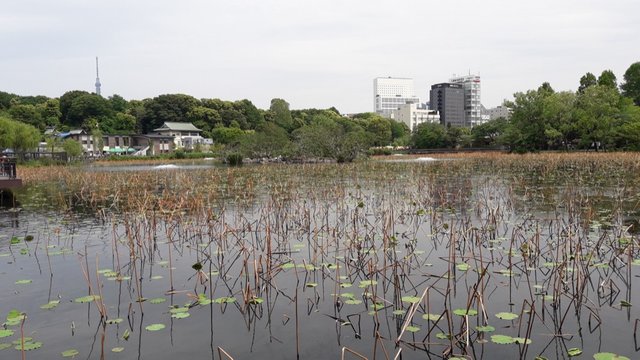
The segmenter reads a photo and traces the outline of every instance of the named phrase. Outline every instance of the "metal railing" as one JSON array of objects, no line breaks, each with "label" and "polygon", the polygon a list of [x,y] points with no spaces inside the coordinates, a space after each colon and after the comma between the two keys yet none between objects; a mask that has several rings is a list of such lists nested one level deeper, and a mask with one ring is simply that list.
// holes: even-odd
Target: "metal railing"
[{"label": "metal railing", "polygon": [[0,178],[4,178],[15,179],[16,177],[16,159],[14,158],[1,157],[0,160]]}]

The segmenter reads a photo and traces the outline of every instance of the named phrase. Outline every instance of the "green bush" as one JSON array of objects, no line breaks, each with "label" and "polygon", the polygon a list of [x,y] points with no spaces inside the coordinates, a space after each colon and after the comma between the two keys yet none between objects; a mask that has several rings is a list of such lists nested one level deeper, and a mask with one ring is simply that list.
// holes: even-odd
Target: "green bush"
[{"label": "green bush", "polygon": [[242,165],[243,161],[243,157],[241,154],[237,153],[231,153],[226,156],[226,162],[231,166],[238,166]]}]

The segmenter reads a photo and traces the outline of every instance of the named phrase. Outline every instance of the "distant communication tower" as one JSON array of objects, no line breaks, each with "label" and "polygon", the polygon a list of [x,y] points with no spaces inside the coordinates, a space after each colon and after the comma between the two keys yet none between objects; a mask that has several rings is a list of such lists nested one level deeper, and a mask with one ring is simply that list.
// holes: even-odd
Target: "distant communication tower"
[{"label": "distant communication tower", "polygon": [[101,85],[99,77],[98,58],[97,56],[96,58],[96,81],[95,86],[96,90],[95,91],[98,96],[102,95],[101,94]]}]

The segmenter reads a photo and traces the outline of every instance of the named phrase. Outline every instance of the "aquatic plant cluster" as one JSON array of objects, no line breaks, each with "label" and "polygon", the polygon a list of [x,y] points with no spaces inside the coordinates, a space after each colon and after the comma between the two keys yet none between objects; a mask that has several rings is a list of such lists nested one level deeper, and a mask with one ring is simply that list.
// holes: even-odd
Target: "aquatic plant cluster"
[{"label": "aquatic plant cluster", "polygon": [[28,185],[16,194],[20,209],[4,209],[0,214],[0,310],[4,323],[0,333],[0,354],[33,358],[71,357],[88,358],[165,358],[171,356],[222,359],[262,356],[279,358],[474,359],[514,358],[559,359],[581,355],[601,359],[637,358],[638,290],[632,283],[640,274],[639,225],[640,154],[580,154],[509,155],[495,154],[454,155],[428,162],[396,157],[352,164],[260,165],[235,168],[191,166],[139,171],[57,167],[23,169],[21,175]]}]

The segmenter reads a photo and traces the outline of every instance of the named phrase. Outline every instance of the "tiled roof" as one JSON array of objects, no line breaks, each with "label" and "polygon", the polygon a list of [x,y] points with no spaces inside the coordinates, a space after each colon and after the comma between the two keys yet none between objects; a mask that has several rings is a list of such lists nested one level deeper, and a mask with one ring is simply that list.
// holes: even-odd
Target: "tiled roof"
[{"label": "tiled roof", "polygon": [[165,122],[162,127],[153,130],[155,131],[172,130],[181,131],[202,131],[202,130],[195,127],[192,123],[184,122]]}]

